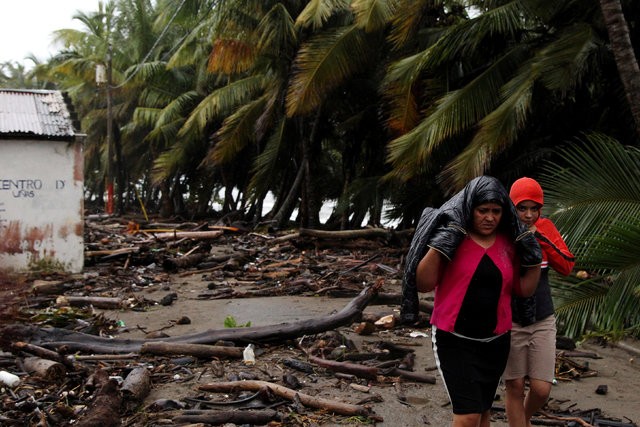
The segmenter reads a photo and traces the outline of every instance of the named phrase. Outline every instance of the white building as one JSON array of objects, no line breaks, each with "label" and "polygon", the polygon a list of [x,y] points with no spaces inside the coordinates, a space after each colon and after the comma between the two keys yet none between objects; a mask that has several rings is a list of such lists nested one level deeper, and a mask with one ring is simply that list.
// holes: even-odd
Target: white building
[{"label": "white building", "polygon": [[84,260],[83,150],[84,135],[76,133],[71,113],[72,108],[61,92],[50,90],[22,90],[0,89],[0,270],[17,272],[35,270],[55,270],[76,273],[83,270]]}]

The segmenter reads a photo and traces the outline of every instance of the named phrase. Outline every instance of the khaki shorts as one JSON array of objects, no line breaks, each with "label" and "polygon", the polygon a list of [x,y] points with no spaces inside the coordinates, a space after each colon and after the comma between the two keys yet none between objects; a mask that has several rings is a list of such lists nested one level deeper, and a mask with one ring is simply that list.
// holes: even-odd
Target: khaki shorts
[{"label": "khaki shorts", "polygon": [[511,334],[511,346],[506,368],[503,375],[503,380],[509,380],[527,377],[549,382],[553,381],[555,372],[556,346],[556,316],[552,315],[531,325],[523,327],[514,322]]}]

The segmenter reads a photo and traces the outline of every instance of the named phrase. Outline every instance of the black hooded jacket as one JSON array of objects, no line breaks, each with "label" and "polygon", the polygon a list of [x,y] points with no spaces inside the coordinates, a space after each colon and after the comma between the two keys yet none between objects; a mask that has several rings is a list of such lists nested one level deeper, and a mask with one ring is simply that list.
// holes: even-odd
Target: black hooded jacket
[{"label": "black hooded jacket", "polygon": [[425,208],[417,226],[407,256],[404,273],[401,309],[401,322],[407,324],[418,322],[419,302],[416,281],[416,272],[418,264],[431,246],[437,249],[446,256],[450,257],[447,251],[440,250],[440,246],[448,246],[454,250],[459,244],[472,223],[474,207],[482,203],[493,202],[500,204],[503,208],[503,216],[499,227],[501,231],[512,238],[520,255],[523,266],[540,264],[542,257],[539,245],[526,226],[519,221],[517,213],[506,189],[496,178],[488,176],[480,176],[472,180],[459,192],[452,197],[438,209],[430,207]]}]

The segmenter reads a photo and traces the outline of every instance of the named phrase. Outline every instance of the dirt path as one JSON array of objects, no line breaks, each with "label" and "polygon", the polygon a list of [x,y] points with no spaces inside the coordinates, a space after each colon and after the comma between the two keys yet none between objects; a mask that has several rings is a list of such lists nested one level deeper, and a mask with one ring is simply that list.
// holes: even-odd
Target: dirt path
[{"label": "dirt path", "polygon": [[[144,338],[145,332],[160,331],[172,336],[223,328],[225,318],[231,315],[240,325],[250,322],[253,327],[308,319],[322,316],[339,310],[350,301],[345,298],[290,296],[220,300],[207,300],[200,297],[207,292],[207,282],[197,276],[183,277],[174,276],[171,285],[150,286],[141,291],[145,298],[160,300],[165,294],[176,293],[177,299],[169,306],[156,306],[144,312],[128,311],[106,311],[107,317],[125,322],[130,331],[119,334],[121,338]],[[601,346],[593,341],[579,345],[578,350],[599,355],[600,359],[574,358],[579,364],[587,364],[598,376],[558,382],[552,391],[549,409],[576,412],[600,409],[603,416],[623,422],[640,422],[640,360],[636,361],[637,355],[619,348]],[[384,419],[382,425],[411,427],[420,425],[443,426],[449,424],[450,414],[447,396],[439,378],[435,385],[409,382],[354,381],[370,387],[368,392],[354,390],[350,385],[350,381],[319,371],[311,375],[298,375],[303,387],[302,392],[352,403],[374,400],[369,404],[376,414]],[[197,396],[196,387],[201,384],[218,381],[240,373],[255,375],[258,379],[277,382],[284,375],[282,361],[286,358],[302,358],[302,353],[294,348],[283,346],[272,347],[258,345],[256,349],[256,365],[251,367],[238,363],[223,363],[223,373],[216,375],[212,369],[199,368],[195,378],[184,381],[179,379],[154,386],[147,403],[160,399],[180,399]],[[340,332],[353,341],[360,351],[367,351],[383,340],[415,349],[415,371],[437,375],[431,347],[429,330],[396,328],[366,336],[355,335],[352,327],[343,327]],[[395,306],[369,306],[365,312],[373,314],[393,313]],[[496,411],[494,426],[507,426],[502,411]],[[500,399],[496,401],[496,407],[504,407],[502,399],[504,392],[502,387],[497,391]],[[344,425],[344,420],[334,421],[325,419],[321,425]],[[596,394],[599,385],[607,385],[607,395]],[[191,320],[190,324],[176,324],[176,320],[186,316]],[[630,342],[631,347],[640,348],[638,343]]]}]

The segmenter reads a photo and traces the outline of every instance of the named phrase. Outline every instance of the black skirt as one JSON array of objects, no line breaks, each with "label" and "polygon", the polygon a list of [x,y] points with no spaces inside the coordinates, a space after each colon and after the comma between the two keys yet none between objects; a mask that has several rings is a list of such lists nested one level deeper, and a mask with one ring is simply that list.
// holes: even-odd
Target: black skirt
[{"label": "black skirt", "polygon": [[432,337],[433,348],[436,362],[452,404],[454,414],[482,413],[491,409],[499,382],[505,368],[508,357],[510,345],[510,333],[503,334],[489,341],[470,339],[434,328],[435,332]]}]

